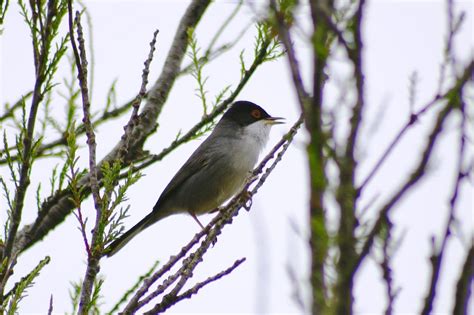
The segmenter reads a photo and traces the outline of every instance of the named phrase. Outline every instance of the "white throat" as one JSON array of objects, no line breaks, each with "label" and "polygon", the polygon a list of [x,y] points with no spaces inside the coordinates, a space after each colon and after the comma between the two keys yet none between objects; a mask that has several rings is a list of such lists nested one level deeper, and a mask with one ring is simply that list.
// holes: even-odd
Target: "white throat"
[{"label": "white throat", "polygon": [[268,142],[271,125],[267,124],[264,120],[260,120],[253,123],[243,128],[242,136],[242,140],[247,141],[249,146],[253,146],[258,152],[257,155],[263,150],[267,142]]}]

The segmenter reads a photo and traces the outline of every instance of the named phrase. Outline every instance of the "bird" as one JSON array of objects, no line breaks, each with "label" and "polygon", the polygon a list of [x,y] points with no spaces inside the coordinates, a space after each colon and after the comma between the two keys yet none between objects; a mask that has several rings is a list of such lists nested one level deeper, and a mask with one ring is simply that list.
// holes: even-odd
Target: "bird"
[{"label": "bird", "polygon": [[199,146],[174,176],[161,194],[151,212],[135,225],[112,242],[105,250],[105,254],[109,257],[115,254],[140,232],[162,219],[174,214],[183,213],[189,213],[202,229],[204,227],[196,216],[211,212],[242,190],[243,186],[250,177],[259,155],[264,148],[268,140],[271,126],[283,123],[283,118],[270,116],[263,108],[249,101],[235,101],[223,115],[210,134]]}]

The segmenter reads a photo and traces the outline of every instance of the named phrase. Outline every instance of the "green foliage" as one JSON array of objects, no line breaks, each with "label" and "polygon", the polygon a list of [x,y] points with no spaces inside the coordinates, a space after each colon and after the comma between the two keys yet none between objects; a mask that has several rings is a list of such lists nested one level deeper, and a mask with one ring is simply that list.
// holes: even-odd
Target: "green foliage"
[{"label": "green foliage", "polygon": [[117,79],[115,79],[112,83],[107,93],[105,107],[103,113],[109,112],[111,107],[116,108],[116,100],[117,102],[116,93],[116,88]]},{"label": "green foliage", "polygon": [[[279,58],[284,55],[284,51],[281,49],[281,45],[273,30],[269,21],[265,21],[256,23],[256,31],[257,33],[255,37],[254,48],[253,52],[254,56],[254,62],[252,67],[257,67],[264,63],[269,61],[273,61]],[[241,80],[245,77],[248,71],[244,58],[244,50],[242,50],[239,56],[241,68]]]},{"label": "green foliage", "polygon": [[[2,153],[10,173],[10,179],[14,186],[16,191],[19,186],[19,177],[21,165],[24,163],[23,159],[24,137],[26,133],[26,112],[24,98],[20,102],[21,115],[19,119],[15,117],[14,120],[14,124],[18,129],[18,133],[15,138],[15,147],[10,147],[6,131],[3,134],[3,143],[4,149]],[[6,180],[0,176],[0,181],[2,186],[2,190],[8,204],[7,215],[4,227],[6,236],[13,212],[16,206],[15,201],[8,187]],[[18,156],[17,160],[12,156],[11,151],[16,149]],[[29,163],[33,159],[33,155],[29,155]]]},{"label": "green foliage", "polygon": [[[46,1],[35,2],[31,2],[29,10],[23,0],[19,0],[22,15],[31,32],[32,41],[35,60],[36,74],[41,86],[39,93],[39,99],[42,99],[46,92],[48,92],[54,85],[52,81],[60,60],[64,55],[67,49],[68,35],[67,35],[55,42],[62,19],[67,11],[67,0],[55,1],[51,0],[46,3]],[[53,53],[50,52],[54,43],[55,48]]]},{"label": "green foliage", "polygon": [[187,32],[188,36],[188,43],[190,50],[188,55],[192,61],[192,65],[191,74],[193,78],[195,78],[197,85],[196,94],[201,101],[203,108],[203,116],[207,115],[208,111],[208,106],[206,98],[207,91],[206,91],[205,87],[208,77],[203,77],[203,70],[206,60],[200,56],[201,49],[198,45],[196,37],[193,28],[189,28]]},{"label": "green foliage", "polygon": [[[8,142],[6,132],[4,132],[3,137],[3,142],[5,150],[4,153],[5,159],[10,172],[10,176],[13,183],[14,183],[15,187],[17,187],[18,183],[17,173],[14,166],[14,162],[10,154],[10,151]],[[2,176],[1,178],[0,176],[1,183],[2,181],[3,192],[7,200],[9,210],[11,211],[13,208],[13,203],[10,197],[10,193],[5,181]]]},{"label": "green foliage", "polygon": [[330,51],[330,47],[327,42],[329,33],[325,27],[318,27],[313,34],[312,40],[313,44],[313,48],[314,52],[318,57],[318,58],[322,60],[326,60],[328,58]]},{"label": "green foliage", "polygon": [[[71,282],[72,289],[69,290],[69,295],[71,300],[72,310],[70,314],[73,315],[73,314],[77,314],[78,309],[79,305],[81,290],[81,286],[80,282]],[[70,313],[67,313],[65,314],[69,314]]]},{"label": "green foliage", "polygon": [[97,314],[97,315],[101,314],[100,309],[100,301],[101,297],[102,297],[100,293],[104,282],[104,279],[100,277],[97,277],[94,282],[94,284],[91,298],[88,306],[86,309],[88,310],[88,314]]},{"label": "green foliage", "polygon": [[12,315],[17,313],[19,304],[26,294],[26,290],[34,284],[34,280],[39,274],[43,267],[50,262],[50,257],[46,256],[43,260],[41,260],[38,264],[29,274],[22,278],[15,284],[12,290],[8,293],[6,295],[7,298],[3,300],[3,309],[6,309],[8,315]]},{"label": "green foliage", "polygon": [[[72,199],[76,207],[79,208],[84,198],[84,192],[83,188],[79,183],[86,173],[86,170],[80,171],[77,165],[79,158],[77,155],[78,146],[76,142],[75,125],[76,124],[72,123],[71,128],[71,132],[68,132],[67,137],[66,160],[62,168],[59,179],[59,186],[63,186],[62,185],[66,176],[69,182],[68,187],[72,194]],[[67,169],[69,169],[69,174],[67,174]]]},{"label": "green foliage", "polygon": [[9,5],[9,1],[7,0],[3,1],[3,0],[0,2],[0,34],[1,36],[3,32],[3,28],[1,28],[2,24],[3,26],[5,15],[6,13]]},{"label": "green foliage", "polygon": [[262,49],[267,50],[261,63],[275,60],[279,58],[284,55],[284,51],[282,50],[280,41],[277,39],[276,35],[273,31],[273,29],[268,21],[264,21],[256,24],[256,28],[257,34],[255,39],[254,50],[254,55],[257,56]]},{"label": "green foliage", "polygon": [[102,217],[100,228],[104,236],[103,241],[104,245],[110,242],[118,236],[121,232],[123,219],[127,217],[128,206],[125,208],[118,207],[123,203],[127,201],[126,193],[130,186],[136,183],[142,176],[141,172],[133,173],[133,167],[129,167],[127,174],[124,180],[117,185],[121,174],[120,172],[122,167],[120,162],[116,161],[111,165],[108,163],[104,163],[102,167],[104,192],[103,196],[102,211]]}]

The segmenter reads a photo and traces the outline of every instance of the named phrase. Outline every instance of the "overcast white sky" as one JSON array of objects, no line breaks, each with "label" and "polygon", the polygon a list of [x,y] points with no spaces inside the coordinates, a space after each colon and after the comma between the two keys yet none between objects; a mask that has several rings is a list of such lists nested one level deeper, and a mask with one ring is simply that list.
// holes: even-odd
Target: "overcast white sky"
[{"label": "overcast white sky", "polygon": [[[295,288],[299,288],[308,302],[308,258],[306,241],[308,230],[305,224],[308,200],[304,136],[300,134],[261,192],[255,197],[252,210],[241,214],[223,233],[219,242],[208,254],[192,279],[198,281],[231,265],[237,258],[246,257],[247,261],[230,275],[202,290],[199,295],[172,308],[170,312],[185,313],[235,312],[240,313],[302,313],[293,297]],[[362,131],[361,179],[408,117],[408,84],[411,73],[418,71],[419,82],[416,106],[420,107],[432,97],[437,86],[446,28],[445,4],[441,1],[368,1],[364,28],[367,117],[367,123]],[[87,4],[92,17],[95,52],[95,76],[93,90],[93,106],[100,109],[110,84],[117,78],[117,101],[119,105],[133,97],[139,89],[142,67],[153,31],[159,29],[157,49],[151,69],[151,81],[156,79],[187,1],[94,1]],[[444,229],[453,160],[451,143],[455,138],[456,122],[451,121],[448,133],[438,146],[427,177],[392,213],[396,236],[406,235],[394,261],[395,285],[402,289],[396,301],[397,314],[419,312],[429,276],[430,237]],[[41,242],[21,256],[16,271],[17,278],[30,270],[44,255],[51,255],[51,262],[43,271],[21,306],[21,313],[46,313],[51,293],[54,298],[54,312],[70,311],[70,281],[78,281],[84,273],[86,256],[76,220],[72,215]],[[190,217],[182,215],[163,220],[138,236],[118,254],[102,263],[104,311],[109,309],[119,297],[156,259],[165,260],[185,244],[199,229]],[[32,87],[33,69],[29,35],[18,12],[18,7],[12,2],[1,38],[0,103],[12,102]],[[298,108],[284,58],[260,68],[238,98],[257,102],[272,115],[286,117],[289,123],[298,117]],[[178,80],[159,121],[161,129],[145,144],[148,150],[156,154],[171,141],[179,130],[187,130],[199,117],[201,110],[192,78]],[[149,212],[168,181],[202,140],[198,140],[179,149],[164,161],[145,170],[145,177],[129,191],[131,210],[125,225],[131,226]],[[407,175],[415,163],[430,124],[429,116],[415,129],[387,162],[368,190],[362,204],[367,203],[376,194],[380,195],[374,206],[380,205]],[[463,189],[457,213],[463,237],[454,235],[448,249],[435,310],[442,314],[451,310],[454,285],[472,230],[473,186]],[[355,311],[360,314],[381,313],[386,305],[380,271],[370,257],[356,276]],[[254,33],[249,32],[238,45],[238,49],[206,68],[209,95],[214,95],[227,85],[236,83],[239,76],[238,56],[241,49],[246,48],[246,60],[251,60]],[[234,1],[217,1],[208,10],[197,30],[199,42],[205,47],[217,27],[234,8]],[[456,5],[467,12],[463,29],[455,41],[458,60],[465,61],[473,56],[473,4],[466,1]],[[123,120],[98,129],[98,155],[103,156],[120,137]],[[223,37],[232,39],[256,14],[246,6]],[[39,169],[33,171],[32,191],[28,199],[33,205],[36,184],[42,181],[46,193],[49,174]],[[336,85],[329,87],[328,102],[333,105],[344,91]],[[344,66],[334,62],[331,79],[344,79]],[[289,125],[275,127],[269,146],[277,141]],[[36,208],[25,208],[24,223],[29,223],[35,216]],[[306,74],[310,72],[308,55],[304,53],[299,55]],[[288,267],[296,271],[298,283],[289,278]],[[59,102],[53,104],[59,116],[64,111]],[[377,121],[381,122],[375,134],[370,127]],[[40,162],[41,169],[47,168],[48,163]],[[210,215],[201,220],[208,223]],[[86,163],[85,154],[81,163]]]}]

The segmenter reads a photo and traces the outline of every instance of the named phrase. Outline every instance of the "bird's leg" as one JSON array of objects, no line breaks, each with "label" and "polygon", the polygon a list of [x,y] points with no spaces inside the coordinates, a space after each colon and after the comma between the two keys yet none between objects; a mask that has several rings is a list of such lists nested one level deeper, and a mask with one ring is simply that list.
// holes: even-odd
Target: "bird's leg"
[{"label": "bird's leg", "polygon": [[259,175],[255,175],[251,172],[249,172],[249,175],[246,181],[247,184],[253,183],[255,181],[259,178]]},{"label": "bird's leg", "polygon": [[221,206],[219,207],[218,207],[209,212],[210,213],[214,213],[219,212],[226,207]]},{"label": "bird's leg", "polygon": [[[204,227],[198,219],[196,215],[195,214],[190,212],[190,214],[194,220],[198,223],[200,227],[204,230]],[[217,240],[215,237],[212,241],[212,246],[214,246],[217,241]]]},{"label": "bird's leg", "polygon": [[203,230],[204,228],[204,227],[201,222],[200,222],[195,214],[190,212],[190,214],[192,217],[198,224]]}]

